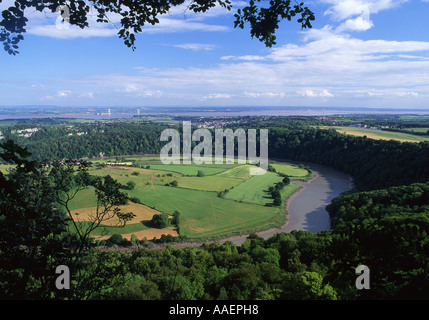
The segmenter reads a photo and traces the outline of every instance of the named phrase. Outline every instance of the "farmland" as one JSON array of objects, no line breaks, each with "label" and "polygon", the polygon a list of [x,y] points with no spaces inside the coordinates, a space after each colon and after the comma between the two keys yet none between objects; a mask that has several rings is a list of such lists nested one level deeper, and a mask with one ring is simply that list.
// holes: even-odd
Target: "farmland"
[{"label": "farmland", "polygon": [[263,205],[273,202],[268,192],[268,188],[276,183],[280,182],[282,179],[280,176],[272,172],[268,172],[263,175],[257,175],[245,181],[227,193],[226,198],[239,201]]},{"label": "farmland", "polygon": [[[157,229],[150,226],[152,215],[165,213],[171,216],[176,210],[180,212],[180,236],[189,239],[197,239],[216,238],[252,232],[282,225],[286,220],[284,201],[300,187],[292,182],[280,190],[283,202],[280,206],[272,205],[273,199],[267,189],[284,178],[277,173],[287,174],[293,180],[305,179],[311,175],[306,169],[288,164],[278,163],[274,165],[276,172],[267,172],[262,175],[250,175],[249,170],[254,165],[244,164],[213,164],[191,165],[179,164],[164,165],[155,157],[139,157],[135,158],[118,159],[118,165],[105,165],[112,162],[112,159],[94,161],[94,165],[89,174],[100,176],[109,175],[123,185],[131,181],[136,185],[132,190],[123,189],[131,199],[138,199],[139,203],[130,202],[120,208],[124,212],[132,212],[137,216],[123,228],[112,227],[115,222],[106,223],[94,236],[103,239],[115,233],[120,234],[125,238],[130,238],[133,233],[137,238],[151,240],[164,235],[179,236],[178,229],[171,225],[164,229]],[[87,189],[80,192],[70,205],[73,212],[78,213],[79,220],[83,224],[95,209],[95,197],[92,189]],[[132,162],[134,166],[125,166],[120,163]],[[173,181],[177,181],[177,186],[172,186]],[[220,197],[220,192],[225,192],[224,196]],[[204,172],[200,177],[197,172]]]},{"label": "farmland", "polygon": [[402,142],[416,142],[429,141],[429,137],[413,135],[413,134],[394,132],[378,130],[373,130],[360,128],[350,127],[343,127],[331,126],[327,127],[325,126],[320,128],[329,129],[334,129],[342,133],[361,137],[365,136],[368,138],[379,140],[396,140]]}]

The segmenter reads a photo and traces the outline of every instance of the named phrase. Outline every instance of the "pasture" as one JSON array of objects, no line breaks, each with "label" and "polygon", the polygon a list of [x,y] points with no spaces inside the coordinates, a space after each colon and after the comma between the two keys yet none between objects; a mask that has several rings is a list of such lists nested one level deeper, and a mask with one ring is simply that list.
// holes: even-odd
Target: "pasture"
[{"label": "pasture", "polygon": [[151,185],[139,190],[130,191],[130,195],[138,197],[144,203],[160,211],[171,214],[176,210],[181,211],[180,222],[180,234],[190,238],[203,238],[219,236],[247,230],[258,227],[270,222],[279,213],[279,208],[243,203],[218,197],[216,192],[211,192],[156,185]]},{"label": "pasture", "polygon": [[[97,164],[110,162],[114,159],[96,160],[89,172],[95,176],[110,176],[124,186],[121,190],[133,200],[120,207],[122,212],[132,212],[137,216],[123,227],[118,228],[116,219],[107,220],[91,235],[98,239],[105,239],[114,234],[119,234],[128,239],[134,234],[138,239],[148,239],[159,238],[163,235],[183,236],[189,239],[198,239],[217,238],[263,230],[284,224],[286,220],[285,203],[280,206],[272,206],[273,200],[267,189],[284,178],[274,172],[267,172],[262,175],[250,175],[250,169],[257,167],[247,164],[195,164],[165,165],[160,162],[159,157],[150,157],[118,158],[119,163],[132,163],[132,165],[112,165],[98,166]],[[96,208],[95,190],[91,187],[79,192],[69,205],[75,220],[80,224],[85,224],[93,218]],[[150,226],[149,222],[155,214],[167,213],[171,217],[176,209],[181,212],[179,227],[171,225],[163,229],[157,229]],[[276,163],[274,166],[277,172],[290,175],[291,180],[304,178],[310,174],[306,169],[288,164]],[[281,191],[284,201],[300,187],[292,182]],[[134,182],[135,188],[126,189],[127,182]],[[173,181],[177,181],[177,186],[171,186]],[[199,170],[205,173],[198,177]],[[229,190],[221,196],[219,195],[226,190]]]},{"label": "pasture", "polygon": [[404,133],[395,132],[378,130],[373,130],[360,128],[350,127],[338,127],[335,126],[331,127],[320,127],[326,129],[334,129],[341,133],[348,134],[361,137],[366,136],[367,138],[379,140],[396,140],[402,142],[416,142],[416,143],[424,141],[429,141],[429,137],[415,135]]},{"label": "pasture", "polygon": [[254,203],[255,204],[264,205],[272,202],[272,198],[268,192],[268,188],[276,183],[280,182],[283,178],[277,174],[270,172],[266,172],[265,174],[252,176],[251,178],[243,182],[239,185],[231,190],[226,194],[226,198],[242,202]]},{"label": "pasture", "polygon": [[282,164],[278,164],[274,163],[275,164],[271,164],[278,173],[282,173],[287,175],[291,177],[300,178],[306,177],[308,175],[308,171],[304,168],[298,167],[300,166],[295,166]]}]

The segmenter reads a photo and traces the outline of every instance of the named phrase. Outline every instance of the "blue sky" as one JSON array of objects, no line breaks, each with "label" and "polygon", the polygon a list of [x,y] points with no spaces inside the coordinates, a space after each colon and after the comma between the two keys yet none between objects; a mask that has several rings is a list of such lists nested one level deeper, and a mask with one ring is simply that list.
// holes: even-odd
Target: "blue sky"
[{"label": "blue sky", "polygon": [[[212,12],[197,15],[185,11],[185,7],[177,8],[161,19],[161,23],[155,27],[149,26],[137,37],[135,52],[125,46],[117,36],[115,26],[92,23],[90,28],[82,30],[76,28],[62,29],[56,26],[57,14],[28,12],[29,24],[18,56],[10,56],[5,52],[0,52],[0,105],[112,106],[312,106],[410,108],[429,108],[429,0],[323,0],[304,2],[315,12],[316,18],[312,29],[302,31],[297,22],[283,22],[277,34],[277,45],[269,49],[256,39],[251,39],[249,30],[233,29],[233,13],[217,7]],[[232,1],[236,9],[244,4],[240,1]],[[1,10],[11,1],[7,0],[0,3]]]}]

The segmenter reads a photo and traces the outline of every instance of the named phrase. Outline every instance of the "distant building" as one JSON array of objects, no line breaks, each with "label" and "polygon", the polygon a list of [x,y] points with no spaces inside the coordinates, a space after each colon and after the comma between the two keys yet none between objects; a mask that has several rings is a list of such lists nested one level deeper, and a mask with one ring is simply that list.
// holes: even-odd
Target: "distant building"
[{"label": "distant building", "polygon": [[14,134],[19,134],[17,135],[23,137],[27,138],[31,136],[31,135],[39,130],[39,128],[26,128],[28,129],[16,130],[11,130],[11,133]]}]

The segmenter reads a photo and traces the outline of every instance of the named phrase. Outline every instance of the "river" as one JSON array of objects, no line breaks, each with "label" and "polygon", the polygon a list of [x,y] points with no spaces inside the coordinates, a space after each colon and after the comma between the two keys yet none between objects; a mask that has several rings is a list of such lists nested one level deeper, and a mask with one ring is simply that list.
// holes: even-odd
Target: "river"
[{"label": "river", "polygon": [[[302,163],[308,166],[317,174],[315,178],[308,182],[298,181],[293,181],[302,186],[288,201],[289,222],[286,225],[278,229],[272,229],[258,233],[259,236],[266,239],[278,233],[285,232],[289,232],[293,230],[301,230],[314,232],[314,233],[330,229],[330,220],[329,215],[325,208],[331,201],[342,193],[353,188],[353,183],[351,177],[344,173],[325,166],[307,163]],[[238,237],[229,240],[238,245],[240,245],[245,241],[246,237]]]}]

